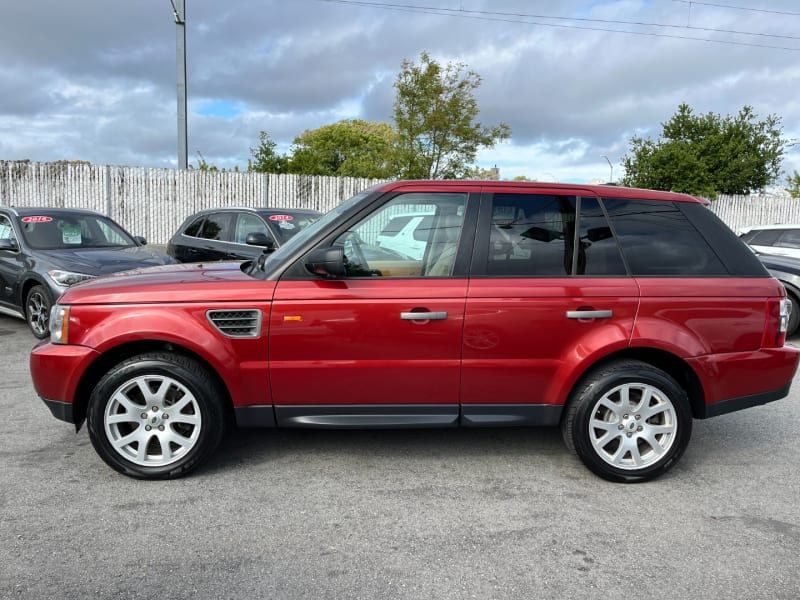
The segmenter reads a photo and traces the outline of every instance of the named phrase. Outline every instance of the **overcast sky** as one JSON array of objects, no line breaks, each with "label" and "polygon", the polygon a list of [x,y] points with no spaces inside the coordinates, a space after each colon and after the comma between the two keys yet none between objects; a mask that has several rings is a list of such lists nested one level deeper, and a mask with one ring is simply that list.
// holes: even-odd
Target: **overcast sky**
[{"label": "overcast sky", "polygon": [[[782,118],[785,139],[800,139],[800,4],[797,0],[724,0],[692,3],[680,0],[379,0],[372,2],[337,0],[186,0],[188,72],[188,162],[197,164],[197,151],[218,167],[244,167],[263,129],[287,152],[296,135],[345,118],[392,122],[395,79],[404,58],[417,61],[424,50],[441,63],[464,62],[484,79],[476,93],[483,125],[509,124],[512,139],[478,154],[480,167],[498,166],[504,179],[522,175],[542,181],[608,180],[612,163],[614,180],[622,174],[621,163],[633,134],[656,137],[682,101],[699,113],[735,114],[746,104],[761,118],[773,113]],[[85,160],[101,164],[159,167],[177,167],[176,70],[176,29],[170,0],[0,0],[0,160]],[[788,174],[800,169],[800,145],[788,149],[784,166]]]}]

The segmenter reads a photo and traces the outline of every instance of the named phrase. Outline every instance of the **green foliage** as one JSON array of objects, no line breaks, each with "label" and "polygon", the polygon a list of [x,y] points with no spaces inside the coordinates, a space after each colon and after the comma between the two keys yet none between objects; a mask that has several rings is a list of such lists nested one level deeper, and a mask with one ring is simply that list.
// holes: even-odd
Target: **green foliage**
[{"label": "green foliage", "polygon": [[800,173],[796,170],[794,170],[793,175],[787,178],[787,188],[791,197],[796,198],[800,198]]},{"label": "green foliage", "polygon": [[395,174],[395,144],[397,136],[391,126],[385,123],[370,122],[362,120],[343,120],[336,123],[307,131],[294,139],[293,153],[289,163],[290,172],[300,174],[389,179]]},{"label": "green foliage", "polygon": [[448,63],[444,68],[423,51],[419,65],[404,59],[395,84],[397,94],[394,109],[394,116],[398,137],[397,151],[398,169],[397,176],[406,179],[429,178],[437,179],[462,177],[475,159],[479,147],[491,147],[510,136],[510,128],[505,123],[494,127],[485,127],[475,121],[479,112],[473,92],[481,83],[481,77],[473,71],[463,72],[465,65],[461,63]]},{"label": "green foliage", "polygon": [[[224,171],[224,169],[220,169],[216,166],[208,163],[203,156],[200,151],[197,151],[198,163],[197,170],[203,171],[212,172]],[[188,168],[192,169],[196,168],[190,164]]]},{"label": "green foliage", "polygon": [[781,119],[774,114],[759,122],[751,107],[745,105],[735,117],[729,115],[724,117],[711,113],[704,115],[694,115],[692,109],[684,102],[668,122],[662,124],[663,130],[660,138],[656,141],[634,136],[630,142],[631,155],[623,157],[622,162],[626,172],[620,183],[626,186],[675,191],[715,198],[719,194],[747,194],[755,190],[760,190],[777,180],[786,143],[782,136]]},{"label": "green foliage", "polygon": [[248,166],[247,170],[251,172],[270,173],[288,173],[289,158],[284,155],[279,155],[275,150],[276,144],[265,131],[261,131],[259,138],[260,142],[258,148],[250,148],[252,159],[248,159]]}]

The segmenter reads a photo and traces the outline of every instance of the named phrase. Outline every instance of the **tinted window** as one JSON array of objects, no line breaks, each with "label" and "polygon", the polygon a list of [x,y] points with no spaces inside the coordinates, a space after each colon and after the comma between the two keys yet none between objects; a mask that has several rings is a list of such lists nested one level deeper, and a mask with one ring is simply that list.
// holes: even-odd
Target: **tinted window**
[{"label": "tinted window", "polygon": [[421,242],[427,242],[430,236],[431,230],[433,228],[434,218],[433,216],[425,216],[420,219],[418,224],[415,228],[413,234],[414,239]]},{"label": "tinted window", "polygon": [[231,213],[213,213],[206,218],[199,236],[205,239],[229,241],[231,238]]},{"label": "tinted window", "polygon": [[487,275],[520,276],[565,276],[571,273],[575,225],[575,210],[576,200],[574,196],[564,196],[521,194],[495,194],[492,203],[492,215],[487,270]]},{"label": "tinted window", "polygon": [[385,227],[381,230],[380,235],[393,237],[397,235],[410,221],[413,217],[409,215],[410,216],[395,217],[391,219]]},{"label": "tinted window", "polygon": [[205,217],[204,216],[195,220],[188,226],[184,232],[184,235],[195,237],[199,237],[202,225],[204,221]]},{"label": "tinted window", "polygon": [[639,276],[719,276],[729,274],[706,241],[677,207],[669,202],[607,198],[603,200],[632,274]]},{"label": "tinted window", "polygon": [[[487,274],[492,275],[536,277],[578,275],[601,276],[625,276],[627,271],[608,222],[596,198],[582,198],[579,225],[579,244],[575,252],[575,217],[577,198],[573,196],[498,194],[493,197],[491,233],[490,231]],[[577,262],[573,271],[572,264],[576,256]]]},{"label": "tinted window", "polygon": [[768,230],[759,230],[751,232],[743,238],[748,244],[754,245],[771,246],[775,244],[782,231],[777,229],[772,229]]},{"label": "tinted window", "polygon": [[602,211],[597,198],[581,198],[581,206],[579,224],[580,228],[578,262],[575,274],[591,276],[626,276],[626,269],[617,242],[613,236],[606,217]]},{"label": "tinted window", "polygon": [[783,231],[778,240],[774,245],[779,247],[792,248],[800,248],[800,230],[790,229]]}]

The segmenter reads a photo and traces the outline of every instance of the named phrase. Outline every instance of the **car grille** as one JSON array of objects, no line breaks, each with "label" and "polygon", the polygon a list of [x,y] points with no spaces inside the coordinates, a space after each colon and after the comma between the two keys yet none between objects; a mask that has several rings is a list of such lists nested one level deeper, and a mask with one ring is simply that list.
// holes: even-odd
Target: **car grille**
[{"label": "car grille", "polygon": [[237,338],[258,337],[260,335],[261,323],[261,311],[256,309],[249,309],[245,310],[211,310],[207,312],[207,318],[214,326],[218,330],[224,335],[228,337]]}]

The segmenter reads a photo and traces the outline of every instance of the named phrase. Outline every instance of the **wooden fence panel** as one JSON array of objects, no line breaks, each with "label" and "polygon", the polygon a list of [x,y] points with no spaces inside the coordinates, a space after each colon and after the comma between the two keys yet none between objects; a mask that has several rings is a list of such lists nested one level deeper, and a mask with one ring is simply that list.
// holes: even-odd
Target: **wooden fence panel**
[{"label": "wooden fence panel", "polygon": [[[69,162],[37,163],[26,161],[0,161],[0,205],[86,208],[110,215],[133,234],[145,236],[151,243],[165,244],[187,216],[201,209],[228,206],[308,208],[326,212],[357,193],[380,182],[381,180],[240,172],[218,172],[96,165]],[[749,225],[784,223],[800,224],[800,200],[784,196],[753,195],[749,196],[721,196],[711,204],[711,209],[735,231]]]}]

